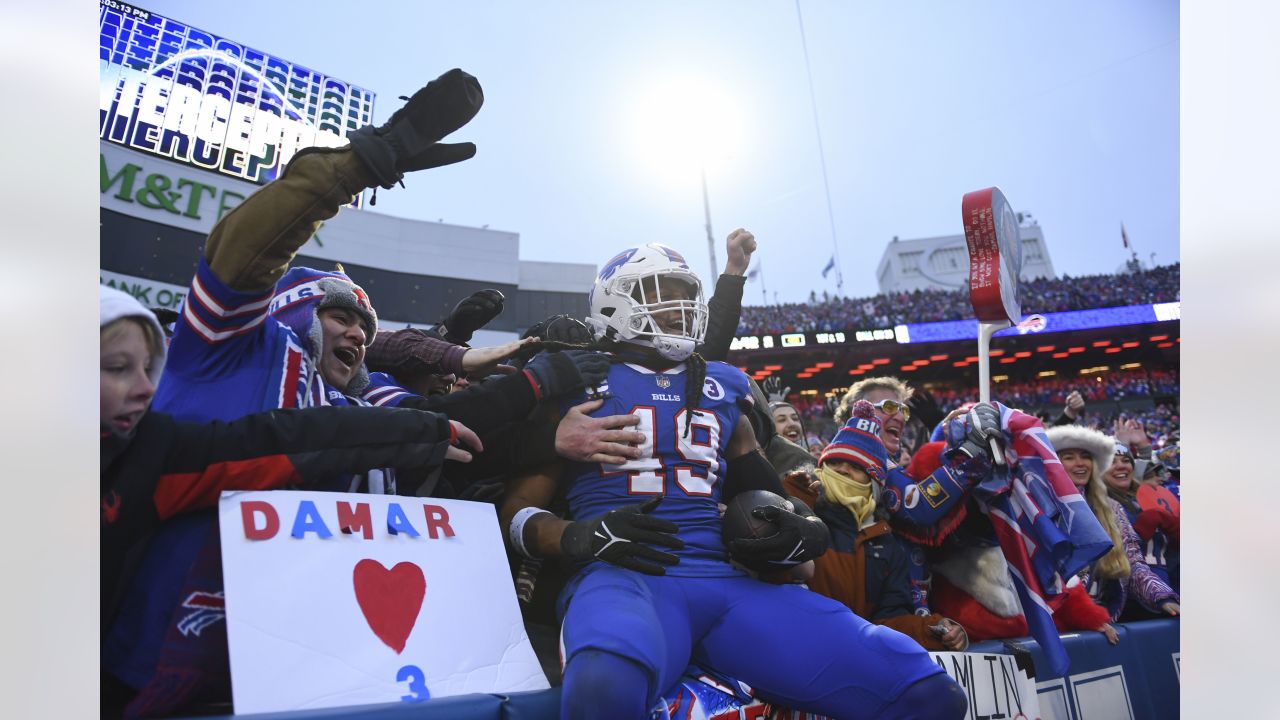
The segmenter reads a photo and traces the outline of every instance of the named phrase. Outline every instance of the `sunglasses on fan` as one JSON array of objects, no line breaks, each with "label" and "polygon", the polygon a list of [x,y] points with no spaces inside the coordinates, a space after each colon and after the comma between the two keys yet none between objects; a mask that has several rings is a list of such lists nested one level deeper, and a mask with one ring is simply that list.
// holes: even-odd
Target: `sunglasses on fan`
[{"label": "sunglasses on fan", "polygon": [[903,416],[903,421],[910,420],[910,409],[906,404],[890,399],[886,399],[875,403],[871,403],[873,407],[890,417],[900,412]]}]

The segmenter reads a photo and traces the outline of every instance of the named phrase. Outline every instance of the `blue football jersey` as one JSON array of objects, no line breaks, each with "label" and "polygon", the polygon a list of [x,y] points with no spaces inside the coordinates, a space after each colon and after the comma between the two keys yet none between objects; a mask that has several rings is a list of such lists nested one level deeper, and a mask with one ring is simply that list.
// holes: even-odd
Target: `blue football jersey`
[{"label": "blue football jersey", "polygon": [[[675,553],[681,561],[666,571],[669,576],[729,576],[742,574],[731,566],[721,535],[720,500],[726,466],[725,451],[745,404],[752,402],[747,378],[739,369],[721,362],[709,362],[697,411],[685,409],[686,367],[683,363],[662,373],[631,363],[614,363],[605,382],[594,390],[606,400],[592,415],[596,417],[624,414],[635,414],[641,421],[635,429],[645,436],[641,457],[621,464],[568,463],[563,476],[572,518],[592,519],[621,506],[643,502],[654,496],[665,496],[653,514],[676,523],[686,546]],[[566,407],[585,401],[581,395],[567,403]]]}]

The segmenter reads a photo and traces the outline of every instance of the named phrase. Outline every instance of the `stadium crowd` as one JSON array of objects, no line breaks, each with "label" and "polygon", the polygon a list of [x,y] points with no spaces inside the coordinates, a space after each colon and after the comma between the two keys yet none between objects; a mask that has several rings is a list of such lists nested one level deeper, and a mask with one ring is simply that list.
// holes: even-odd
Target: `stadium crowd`
[{"label": "stadium crowd", "polygon": [[[1029,441],[1046,435],[1035,416],[974,403],[968,391],[915,391],[894,377],[864,378],[835,403],[796,403],[770,396],[724,361],[743,309],[742,286],[757,241],[737,229],[727,238],[725,269],[705,303],[701,283],[674,249],[652,244],[624,251],[601,268],[588,317],[544,319],[517,340],[494,347],[469,347],[474,333],[503,311],[507,299],[493,289],[463,299],[430,330],[380,331],[374,301],[342,270],[295,267],[297,252],[316,228],[365,187],[393,188],[407,174],[469,159],[475,147],[439,142],[476,115],[484,99],[477,80],[459,70],[428,83],[381,127],[363,127],[342,148],[311,148],[296,155],[281,177],[250,197],[216,224],[200,256],[186,305],[163,323],[128,294],[101,288],[102,706],[104,716],[149,717],[226,711],[231,692],[225,613],[218,604],[193,610],[190,597],[225,598],[214,508],[223,489],[303,489],[461,499],[496,504],[510,553],[512,576],[530,634],[549,679],[562,688],[561,717],[644,717],[684,682],[695,657],[701,672],[754,687],[755,698],[833,717],[963,718],[969,706],[962,689],[925,652],[966,649],[972,640],[1033,634],[1042,644],[1058,640],[1039,631],[1006,587],[984,585],[973,564],[979,554],[1026,574],[1025,544],[1046,541],[1034,527],[1015,546],[967,543],[975,533],[995,536],[986,504],[1005,502],[969,491],[985,480],[1030,489],[1038,498],[1087,510],[1059,529],[1069,538],[1075,561],[1051,569],[1068,589],[1045,599],[1056,608],[1050,628],[1098,631],[1115,644],[1114,622],[1179,614],[1176,513],[1150,505],[1146,484],[1177,495],[1177,411],[1163,403],[1140,422],[1130,415],[1108,424],[1088,408],[1120,392],[1127,396],[1177,395],[1177,373],[1121,374],[1076,394],[1069,383],[999,386],[996,399],[1012,407],[1062,403],[1047,436],[1063,455],[1060,466],[1045,442],[1028,455]],[[1132,301],[1102,280],[1077,279],[1060,303]],[[829,419],[837,430],[812,453],[788,438],[804,439],[803,423]],[[1177,266],[1152,280],[1151,296],[1176,295]],[[798,435],[772,419],[797,408]]]},{"label": "stadium crowd", "polygon": [[[847,298],[811,293],[809,302],[744,307],[738,328],[738,335],[751,335],[892,327],[899,324],[962,320],[973,316],[967,289],[949,291],[939,290],[887,293],[864,298]],[[1170,302],[1180,299],[1180,263],[1118,274],[1108,274],[1023,281],[1019,289],[1022,311],[1027,314]]]},{"label": "stadium crowd", "polygon": [[[1073,421],[1094,429],[1110,429],[1119,418],[1133,419],[1143,424],[1158,447],[1169,441],[1177,442],[1179,435],[1179,419],[1176,402],[1179,394],[1179,372],[1175,370],[1155,370],[1137,369],[1071,379],[1045,378],[1032,381],[996,384],[992,391],[1003,403],[1035,415],[1047,423],[1063,416],[1069,397],[1074,393],[1088,404]],[[792,402],[808,433],[807,446],[823,445],[836,434],[838,426],[832,416],[832,399],[808,395]],[[964,404],[978,401],[978,389],[972,386],[960,388],[932,383],[929,388],[917,391],[917,397],[930,396],[944,414]],[[915,438],[915,428],[908,426],[908,432]],[[1117,402],[1122,400],[1140,402],[1126,402],[1124,408]],[[915,449],[919,443],[913,442],[909,446]]]}]

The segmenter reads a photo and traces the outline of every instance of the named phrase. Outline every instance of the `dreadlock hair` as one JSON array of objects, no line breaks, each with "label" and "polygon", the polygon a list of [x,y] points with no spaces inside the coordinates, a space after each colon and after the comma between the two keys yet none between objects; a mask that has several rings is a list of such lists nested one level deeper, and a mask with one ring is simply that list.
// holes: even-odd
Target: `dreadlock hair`
[{"label": "dreadlock hair", "polygon": [[[689,437],[693,417],[699,408],[707,371],[707,361],[698,353],[694,351],[686,361],[685,409],[690,417],[685,423],[684,436]],[[550,352],[557,352],[563,350],[586,350],[608,352],[612,363],[626,362],[628,358],[619,355],[619,342],[601,338],[587,344],[571,343],[547,340],[532,344]]]}]

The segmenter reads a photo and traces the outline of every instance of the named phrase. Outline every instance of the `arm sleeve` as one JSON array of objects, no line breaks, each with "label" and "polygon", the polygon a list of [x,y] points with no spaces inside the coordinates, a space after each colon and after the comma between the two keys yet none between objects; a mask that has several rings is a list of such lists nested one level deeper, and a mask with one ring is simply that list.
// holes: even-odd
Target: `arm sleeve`
[{"label": "arm sleeve", "polygon": [[766,490],[787,498],[787,494],[777,473],[759,450],[754,450],[728,460],[726,464],[726,473],[721,502],[727,504],[740,492],[752,490]]},{"label": "arm sleeve", "polygon": [[365,362],[370,372],[381,372],[393,375],[420,373],[448,374],[462,372],[462,358],[467,349],[431,336],[419,329],[408,328],[392,332],[385,331],[377,333],[373,343],[367,348]]},{"label": "arm sleeve", "polygon": [[936,546],[956,527],[966,514],[964,506],[968,482],[962,474],[944,464],[927,477],[917,482],[901,466],[888,470],[884,488],[881,493],[886,508],[890,511],[894,530],[917,543]]},{"label": "arm sleeve", "polygon": [[699,349],[700,354],[707,360],[726,360],[734,336],[738,326],[742,310],[741,304],[746,278],[742,276],[720,274],[715,291],[708,303],[708,328],[702,345]]},{"label": "arm sleeve", "polygon": [[247,416],[233,422],[179,423],[166,453],[165,462],[153,496],[157,513],[162,520],[189,509],[214,505],[222,490],[251,490],[272,489],[380,467],[417,467],[441,463],[453,432],[445,416],[406,409],[328,406],[315,408],[270,411]]},{"label": "arm sleeve", "polygon": [[[889,535],[887,540],[894,545],[888,564],[887,573],[881,584],[882,591],[879,598],[868,598],[868,601],[875,604],[876,609],[868,619],[878,624],[884,624],[891,619],[906,615],[924,620],[923,616],[914,615],[915,608],[911,591],[910,576],[906,549],[897,539]],[[924,637],[933,637],[929,631],[921,626]],[[900,622],[894,629],[899,629]],[[923,641],[918,636],[917,641]]]},{"label": "arm sleeve", "polygon": [[211,232],[205,246],[204,258],[212,270],[227,286],[241,291],[258,292],[271,289],[285,272],[298,250],[314,233],[322,221],[331,218],[359,192],[373,184],[371,176],[351,149],[309,148],[296,155],[278,178],[252,194],[217,223]]},{"label": "arm sleeve", "polygon": [[273,292],[244,293],[233,290],[220,280],[205,261],[201,258],[181,313],[175,323],[175,332],[169,346],[165,372],[190,377],[210,377],[233,371],[240,367],[240,358],[251,353],[250,348],[254,343],[261,342],[264,323],[274,322],[268,315]]},{"label": "arm sleeve", "polygon": [[445,473],[455,484],[455,489],[459,491],[477,481],[498,476],[508,476],[528,468],[540,466],[560,459],[555,450],[555,434],[558,423],[553,420],[547,421],[530,419],[504,426],[480,437],[485,449],[468,463],[449,462]]},{"label": "arm sleeve", "polygon": [[362,394],[362,399],[376,406],[410,408],[442,413],[461,423],[482,436],[499,428],[505,424],[525,419],[534,408],[537,401],[530,381],[522,372],[486,381],[461,392],[432,397],[424,397],[414,394],[395,384],[393,379],[375,372],[371,376],[370,384]]},{"label": "arm sleeve", "polygon": [[1062,426],[1074,424],[1074,420],[1067,415],[1064,410],[1051,424],[1051,426]]}]

